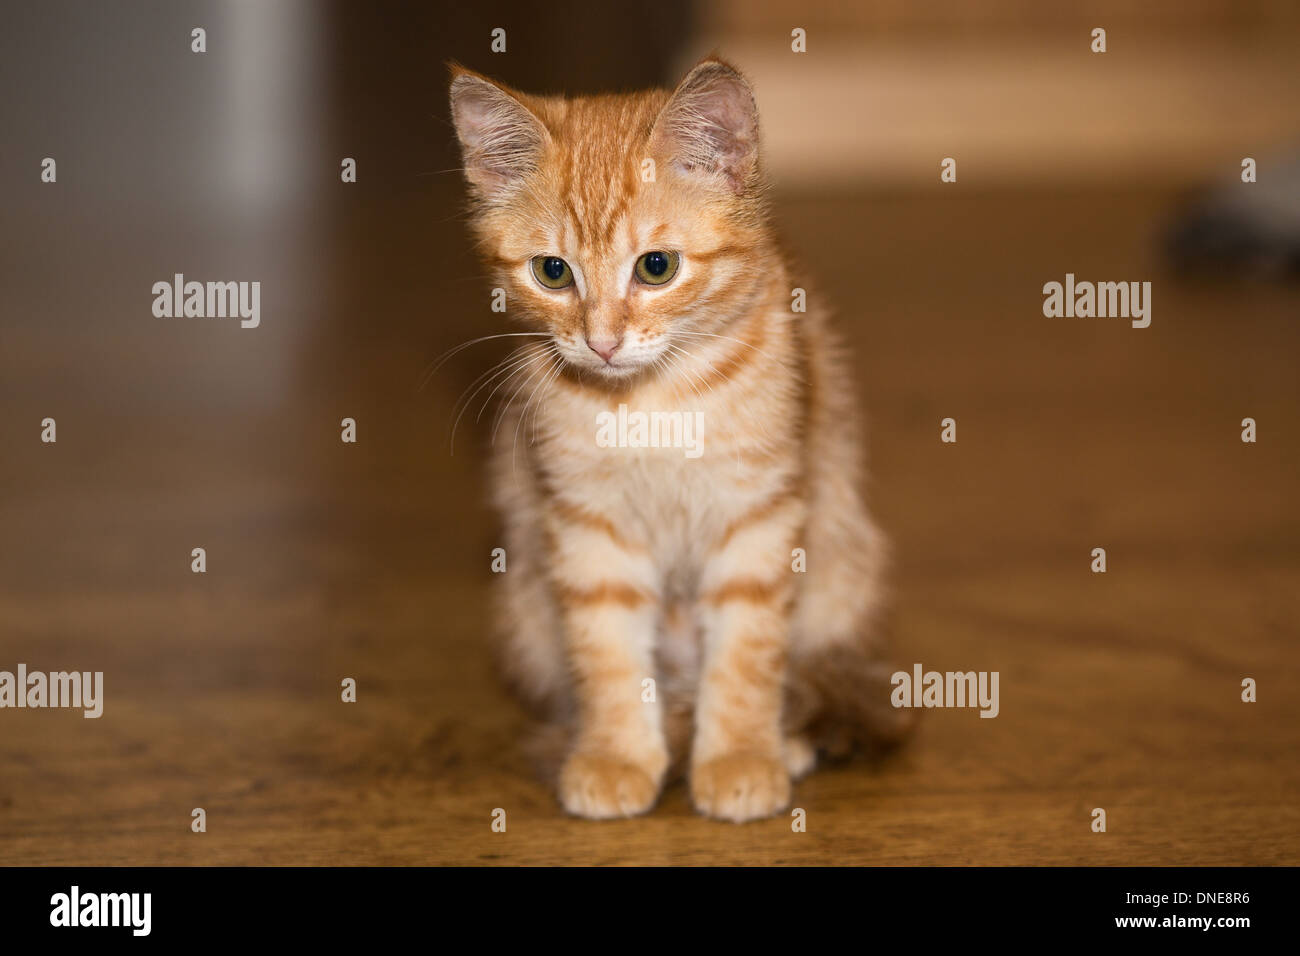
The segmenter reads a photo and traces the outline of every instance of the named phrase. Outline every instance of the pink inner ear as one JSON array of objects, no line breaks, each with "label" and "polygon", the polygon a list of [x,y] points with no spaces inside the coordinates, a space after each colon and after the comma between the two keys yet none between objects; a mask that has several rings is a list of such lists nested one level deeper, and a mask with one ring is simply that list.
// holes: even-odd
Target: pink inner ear
[{"label": "pink inner ear", "polygon": [[467,178],[485,187],[500,186],[523,175],[533,168],[542,142],[542,130],[528,109],[507,93],[484,81],[470,77],[458,77],[453,83],[451,92],[453,120],[463,148]]},{"label": "pink inner ear", "polygon": [[742,77],[725,67],[711,65],[699,68],[674,95],[663,114],[665,144],[673,154],[675,163],[683,170],[725,174],[732,188],[741,191],[757,159],[757,113],[752,93]]}]

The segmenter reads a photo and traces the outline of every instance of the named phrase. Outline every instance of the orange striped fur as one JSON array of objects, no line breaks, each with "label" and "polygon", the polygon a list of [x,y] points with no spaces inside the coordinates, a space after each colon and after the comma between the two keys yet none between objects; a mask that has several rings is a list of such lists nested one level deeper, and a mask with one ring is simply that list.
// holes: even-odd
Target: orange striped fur
[{"label": "orange striped fur", "polygon": [[[821,309],[791,311],[796,278],[769,225],[758,143],[757,108],[748,82],[731,66],[710,57],[674,90],[568,99],[526,95],[454,66],[451,96],[480,251],[517,322],[536,333],[502,381],[503,417],[493,456],[493,493],[505,523],[508,570],[501,577],[503,659],[512,682],[564,733],[558,795],[567,811],[596,819],[649,810],[675,768],[686,769],[695,806],[706,815],[737,821],[766,817],[789,805],[792,778],[810,770],[818,747],[843,748],[844,741],[892,739],[900,730],[887,706],[888,682],[875,635],[885,543],[864,508],[857,408],[839,347]],[[618,413],[620,404],[635,411],[700,413],[703,453],[692,459],[673,447],[603,447],[596,441],[598,415]],[[678,255],[677,273],[661,286],[637,279],[637,259],[653,250]],[[538,257],[564,259],[573,282],[560,290],[545,287],[533,267]],[[794,550],[806,552],[806,572],[795,570]]]}]

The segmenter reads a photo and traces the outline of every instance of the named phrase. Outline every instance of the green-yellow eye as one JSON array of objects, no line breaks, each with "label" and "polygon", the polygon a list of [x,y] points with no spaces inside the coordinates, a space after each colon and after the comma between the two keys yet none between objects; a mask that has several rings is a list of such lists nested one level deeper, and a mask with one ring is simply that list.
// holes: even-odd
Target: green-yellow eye
[{"label": "green-yellow eye", "polygon": [[531,259],[531,268],[536,279],[544,286],[550,289],[561,289],[573,284],[573,276],[570,266],[563,259],[553,256],[539,256]]},{"label": "green-yellow eye", "polygon": [[680,257],[676,252],[654,251],[642,255],[637,261],[635,267],[635,274],[640,281],[652,285],[663,285],[670,281],[677,272],[680,262]]}]

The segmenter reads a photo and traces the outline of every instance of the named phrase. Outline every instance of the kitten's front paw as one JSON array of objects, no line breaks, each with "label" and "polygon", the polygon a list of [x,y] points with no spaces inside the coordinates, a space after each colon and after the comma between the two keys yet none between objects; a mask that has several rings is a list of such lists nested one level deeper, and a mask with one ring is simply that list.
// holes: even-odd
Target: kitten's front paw
[{"label": "kitten's front paw", "polygon": [[789,805],[791,789],[789,772],[779,759],[749,754],[732,754],[704,762],[693,767],[690,782],[692,798],[696,809],[709,816],[736,822],[743,822],[770,816]]},{"label": "kitten's front paw", "polygon": [[564,809],[571,814],[596,819],[632,816],[645,812],[653,806],[659,791],[659,782],[639,766],[615,758],[579,752],[570,756],[562,768],[559,781],[559,797]]}]

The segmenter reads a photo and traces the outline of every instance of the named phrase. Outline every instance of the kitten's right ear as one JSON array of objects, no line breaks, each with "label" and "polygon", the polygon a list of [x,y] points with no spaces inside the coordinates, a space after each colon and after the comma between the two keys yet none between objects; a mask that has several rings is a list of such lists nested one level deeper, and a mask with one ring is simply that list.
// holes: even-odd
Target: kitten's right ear
[{"label": "kitten's right ear", "polygon": [[513,92],[478,74],[453,64],[450,91],[451,114],[462,149],[464,172],[468,181],[486,199],[498,198],[508,192],[536,167],[544,147],[549,140],[549,133],[540,121]]}]

